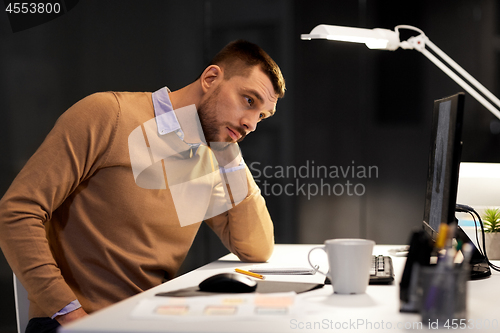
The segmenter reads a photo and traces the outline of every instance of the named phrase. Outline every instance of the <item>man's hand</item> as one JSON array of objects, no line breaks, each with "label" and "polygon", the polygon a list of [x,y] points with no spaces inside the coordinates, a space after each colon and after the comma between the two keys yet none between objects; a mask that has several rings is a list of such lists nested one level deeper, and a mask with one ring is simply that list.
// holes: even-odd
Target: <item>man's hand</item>
[{"label": "man's hand", "polygon": [[79,308],[75,310],[64,315],[59,316],[55,317],[55,321],[56,320],[63,326],[69,323],[82,317],[87,316],[87,314],[83,308]]},{"label": "man's hand", "polygon": [[211,142],[210,147],[216,158],[219,166],[227,168],[234,167],[240,165],[242,157],[241,156],[241,152],[239,147],[237,144],[225,142]]}]

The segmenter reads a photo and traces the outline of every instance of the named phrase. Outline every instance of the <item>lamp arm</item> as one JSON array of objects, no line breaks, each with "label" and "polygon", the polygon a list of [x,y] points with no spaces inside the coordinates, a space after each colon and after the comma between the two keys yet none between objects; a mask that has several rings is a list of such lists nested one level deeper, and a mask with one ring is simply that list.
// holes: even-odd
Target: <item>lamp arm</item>
[{"label": "lamp arm", "polygon": [[[414,49],[420,52],[476,99],[479,102],[497,117],[500,119],[500,112],[498,108],[500,107],[500,100],[445,53],[440,49],[425,35],[423,31],[415,27],[406,25],[400,25],[395,27],[395,31],[399,34],[399,29],[407,29],[416,31],[420,33],[420,35],[411,37],[406,41],[400,42],[400,47],[404,49]],[[444,63],[426,49],[426,45],[445,62]],[[469,83],[466,82],[454,72],[450,68],[450,67],[454,69],[466,79]],[[490,99],[496,106],[494,106],[480,94],[478,92],[480,92]]]},{"label": "lamp arm", "polygon": [[497,107],[500,107],[500,100],[494,95],[485,87],[466,71],[445,53],[427,38],[426,41],[426,45],[432,50],[448,64],[465,78],[478,90],[491,100],[491,101],[495,103]]},{"label": "lamp arm", "polygon": [[[429,39],[423,32],[420,35],[412,37],[407,40],[400,43],[400,47],[404,49],[414,49],[420,52],[470,94],[479,102],[499,119],[500,119],[500,112],[498,108],[494,106],[480,94],[477,92],[479,91],[489,98],[500,107],[500,100],[495,96],[486,88],[441,50],[433,43]],[[466,82],[449,68],[451,67],[454,69],[470,82],[472,86]],[[446,62],[444,63],[426,49],[427,46]],[[397,26],[400,28],[409,28],[406,26]]]},{"label": "lamp arm", "polygon": [[416,49],[420,52],[425,56],[452,79],[470,94],[479,102],[492,113],[498,118],[500,119],[500,111],[496,108],[488,101],[473,88],[461,78],[442,62],[430,52],[424,48],[420,49]]},{"label": "lamp arm", "polygon": [[[321,38],[362,43],[364,43],[370,48],[380,48],[393,51],[400,47],[403,49],[414,49],[420,52],[464,89],[493,114],[500,119],[500,100],[434,44],[429,39],[422,30],[412,26],[406,25],[397,25],[394,32],[383,29],[365,29],[323,25],[319,25],[313,29],[309,35],[302,35],[301,39]],[[406,29],[416,31],[419,35],[411,37],[406,41],[399,41],[399,29]],[[372,39],[385,41],[385,47],[370,45]],[[467,82],[450,69],[451,67],[469,82]],[[337,33],[341,34],[337,39],[329,38]],[[492,101],[496,106],[492,105],[483,95]],[[426,50],[427,45],[434,53],[434,54]]]}]

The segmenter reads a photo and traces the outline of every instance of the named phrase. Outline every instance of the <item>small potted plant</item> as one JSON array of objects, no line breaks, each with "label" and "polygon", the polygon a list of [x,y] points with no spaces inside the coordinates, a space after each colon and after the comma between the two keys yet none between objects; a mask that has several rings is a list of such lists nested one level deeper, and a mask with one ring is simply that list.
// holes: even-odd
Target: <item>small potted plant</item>
[{"label": "small potted plant", "polygon": [[500,259],[500,208],[489,208],[485,210],[483,217],[483,221],[485,234],[485,240],[486,252],[489,260],[496,260]]}]

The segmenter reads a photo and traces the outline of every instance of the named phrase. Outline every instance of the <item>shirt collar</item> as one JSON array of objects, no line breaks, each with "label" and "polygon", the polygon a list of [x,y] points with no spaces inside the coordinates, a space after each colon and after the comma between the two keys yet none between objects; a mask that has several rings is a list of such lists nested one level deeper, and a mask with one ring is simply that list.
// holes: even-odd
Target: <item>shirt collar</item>
[{"label": "shirt collar", "polygon": [[166,87],[164,87],[153,93],[152,97],[158,133],[160,135],[165,135],[169,133],[174,132],[178,135],[181,140],[185,140],[185,134],[182,129],[184,126],[188,131],[188,136],[185,142],[191,145],[198,145],[202,143],[206,144],[204,136],[195,106],[194,104],[189,106],[174,110],[169,97],[170,90]]},{"label": "shirt collar", "polygon": [[172,132],[177,130],[181,130],[181,128],[174,111],[169,96],[170,91],[167,87],[163,87],[157,91],[152,94],[152,98],[153,102],[157,128],[159,135],[164,135]]}]

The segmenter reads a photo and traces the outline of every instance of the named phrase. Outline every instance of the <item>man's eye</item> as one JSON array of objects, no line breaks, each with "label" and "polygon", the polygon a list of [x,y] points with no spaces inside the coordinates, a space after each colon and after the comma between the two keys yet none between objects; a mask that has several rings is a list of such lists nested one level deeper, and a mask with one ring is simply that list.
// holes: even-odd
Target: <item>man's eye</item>
[{"label": "man's eye", "polygon": [[259,118],[259,119],[263,120],[262,119],[266,118],[265,114],[264,113],[260,113]]},{"label": "man's eye", "polygon": [[247,101],[247,102],[250,106],[254,104],[254,100],[250,97],[245,97]]}]

